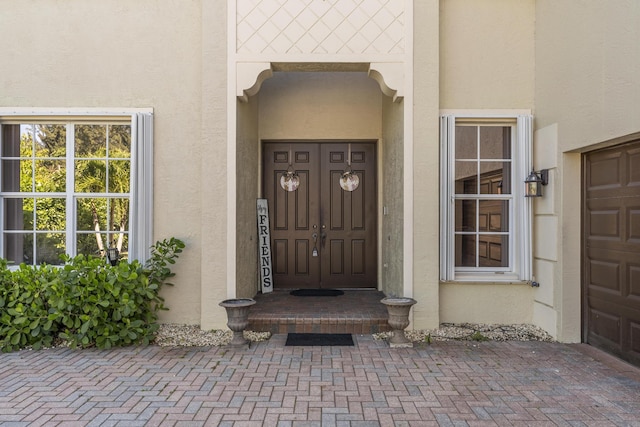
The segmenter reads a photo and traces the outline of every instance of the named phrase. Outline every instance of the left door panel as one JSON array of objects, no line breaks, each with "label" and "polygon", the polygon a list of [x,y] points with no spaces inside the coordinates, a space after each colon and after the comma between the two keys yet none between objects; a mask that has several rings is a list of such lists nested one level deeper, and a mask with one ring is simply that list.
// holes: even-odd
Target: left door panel
[{"label": "left door panel", "polygon": [[[320,257],[314,256],[314,248],[317,244],[319,203],[318,199],[320,180],[320,172],[317,162],[319,145],[302,143],[264,143],[264,196],[269,202],[271,227],[274,281],[278,288],[320,288]],[[296,191],[285,191],[280,185],[280,177],[291,167],[299,175],[300,183]]]}]

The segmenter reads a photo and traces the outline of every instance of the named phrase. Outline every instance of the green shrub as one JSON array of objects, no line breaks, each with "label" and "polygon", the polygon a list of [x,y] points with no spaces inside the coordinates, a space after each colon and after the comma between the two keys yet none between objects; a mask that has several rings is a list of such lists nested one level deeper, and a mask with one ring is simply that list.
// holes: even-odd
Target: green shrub
[{"label": "green shrub", "polygon": [[57,339],[66,340],[70,346],[107,348],[140,343],[145,344],[150,342],[158,328],[158,311],[165,309],[164,302],[159,293],[163,285],[173,285],[166,280],[174,275],[170,268],[184,247],[184,243],[176,238],[156,242],[152,249],[152,255],[145,265],[137,261],[127,262],[123,260],[116,266],[105,264],[105,259],[80,255],[73,258],[65,257],[63,267],[21,265],[19,270],[8,271],[6,261],[0,259],[0,350],[11,351],[30,346],[37,349],[51,344]]},{"label": "green shrub", "polygon": [[0,258],[0,348],[4,351],[11,351],[30,346],[36,349],[52,344],[56,331],[56,326],[48,318],[49,313],[47,300],[48,286],[48,278],[52,273],[52,266],[39,266],[33,267],[21,265],[18,270],[12,271],[8,270],[6,261]]}]

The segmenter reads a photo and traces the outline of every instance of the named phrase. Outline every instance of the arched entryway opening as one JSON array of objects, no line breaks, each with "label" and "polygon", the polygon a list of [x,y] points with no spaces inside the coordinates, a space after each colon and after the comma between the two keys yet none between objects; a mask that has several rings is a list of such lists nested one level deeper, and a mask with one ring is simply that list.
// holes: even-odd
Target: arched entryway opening
[{"label": "arched entryway opening", "polygon": [[[365,204],[366,213],[374,220],[373,239],[365,241],[340,237],[334,241],[333,262],[315,271],[326,276],[339,271],[340,252],[357,261],[341,264],[351,272],[363,270],[362,255],[353,252],[360,248],[373,257],[374,276],[364,282],[345,280],[325,283],[330,287],[373,287],[388,294],[403,295],[404,106],[396,91],[388,88],[381,73],[371,70],[369,64],[305,64],[272,64],[269,70],[255,71],[255,84],[238,99],[236,113],[236,295],[251,296],[258,292],[258,266],[255,217],[255,199],[269,195],[265,188],[265,171],[277,150],[286,171],[290,160],[305,162],[304,156],[294,159],[296,148],[305,147],[334,159],[336,165],[325,172],[330,175],[344,166],[349,150],[361,160],[364,153],[371,170],[363,183],[371,194],[366,199],[337,197],[338,203]],[[323,224],[326,228],[331,212],[319,204],[323,189],[312,189],[317,197],[307,198],[308,194],[292,195],[291,204],[298,199],[302,208],[316,209],[318,216],[312,219],[310,212],[301,212],[301,222],[289,225],[305,237],[293,236],[287,250],[289,259],[298,259],[303,253],[312,258],[314,246],[318,250],[317,257],[321,256]],[[278,282],[277,277],[273,287],[304,287],[291,282]],[[341,205],[341,215],[352,216],[358,211]],[[271,215],[291,215],[291,210],[277,212],[270,206]],[[274,259],[274,269],[283,266]],[[314,243],[314,224],[317,228],[317,236]],[[316,286],[313,280],[301,283]],[[309,267],[309,258],[301,264]],[[279,250],[276,241],[272,252]],[[329,250],[324,255],[331,258]]]},{"label": "arched entryway opening", "polygon": [[[238,104],[236,120],[236,291],[238,296],[255,296],[258,300],[250,320],[252,329],[279,332],[351,332],[372,333],[387,328],[386,311],[379,302],[382,295],[402,295],[404,291],[404,221],[405,186],[404,105],[394,91],[387,91],[379,72],[364,71],[366,65],[352,64],[350,69],[287,67],[277,66],[270,77],[255,85]],[[259,278],[255,218],[255,198],[265,198],[269,201],[274,291],[266,298],[257,298]],[[346,294],[336,302],[316,301],[312,305],[288,295],[291,289],[341,288]],[[350,162],[362,185],[355,192],[345,192],[337,181]],[[301,183],[296,192],[286,192],[280,187],[279,178],[290,167],[300,175]],[[374,290],[364,293],[355,288]]]}]

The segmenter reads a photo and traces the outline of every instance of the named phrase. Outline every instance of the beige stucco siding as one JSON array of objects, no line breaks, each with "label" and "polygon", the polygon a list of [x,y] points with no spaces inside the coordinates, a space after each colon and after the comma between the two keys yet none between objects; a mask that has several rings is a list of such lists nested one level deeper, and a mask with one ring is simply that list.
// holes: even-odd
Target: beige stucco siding
[{"label": "beige stucco siding", "polygon": [[[197,24],[202,26],[201,73],[202,77],[200,98],[202,103],[202,109],[200,113],[201,122],[200,151],[194,154],[199,158],[202,208],[200,226],[202,260],[196,266],[201,275],[192,274],[200,291],[199,299],[201,310],[197,321],[203,329],[225,328],[227,319],[225,310],[217,304],[229,297],[228,288],[228,271],[230,263],[236,263],[236,258],[228,259],[227,210],[227,187],[234,178],[229,174],[227,161],[228,147],[229,108],[227,88],[228,82],[226,57],[227,53],[227,1],[201,1],[202,11],[201,21]],[[193,312],[197,311],[197,307],[192,307]]]},{"label": "beige stucco siding", "polygon": [[381,136],[381,92],[378,84],[363,72],[276,72],[272,78],[265,81],[259,93],[260,101],[259,117],[260,138],[264,140],[293,139],[361,139],[378,140]]},{"label": "beige stucco siding", "polygon": [[[179,1],[129,1],[111,0],[92,2],[71,0],[63,2],[3,2],[0,22],[3,44],[3,54],[0,63],[0,104],[6,107],[92,107],[97,108],[152,107],[155,115],[154,142],[154,233],[157,240],[173,236],[185,240],[187,247],[176,267],[176,287],[167,289],[165,293],[170,311],[163,314],[163,318],[186,323],[198,323],[200,318],[201,178],[201,64],[200,3]],[[209,169],[217,170],[213,163]]]},{"label": "beige stucco siding", "polygon": [[640,3],[634,0],[623,0],[584,2],[559,2],[551,0],[537,0],[536,7],[536,117],[539,128],[558,123],[561,136],[559,150],[563,152],[640,131],[640,80],[638,76],[640,65]]},{"label": "beige stucco siding", "polygon": [[[534,69],[535,0],[503,1],[484,0],[471,2],[462,0],[447,0],[440,3],[440,108],[452,110],[483,110],[534,109]],[[488,323],[531,323],[533,318],[533,291],[523,283],[441,283],[439,300],[440,322],[467,322],[472,321]]]},{"label": "beige stucco siding", "polygon": [[481,109],[532,108],[534,101],[534,58],[535,0],[510,1],[506,0],[441,0],[440,5],[440,106],[444,109]]},{"label": "beige stucco siding", "polygon": [[259,195],[261,149],[258,136],[258,97],[250,97],[247,102],[237,102],[237,151],[236,164],[237,172],[237,224],[236,237],[237,247],[236,270],[236,298],[253,298],[258,291],[258,251],[256,215],[256,200]]},{"label": "beige stucco siding", "polygon": [[412,188],[404,190],[404,198],[413,197],[413,223],[411,227],[413,254],[409,261],[412,271],[411,296],[419,302],[413,308],[413,328],[433,328],[438,326],[440,318],[439,301],[439,183],[439,123],[438,119],[441,97],[439,86],[439,11],[440,2],[436,0],[414,2],[414,51],[412,67],[412,97],[405,101],[405,109],[409,109],[408,102],[413,104],[411,135],[405,134],[405,144],[413,143],[413,152],[411,158],[404,160],[414,166],[409,177],[412,182]]},{"label": "beige stucco siding", "polygon": [[381,252],[379,269],[381,273],[381,290],[388,296],[404,296],[403,275],[403,202],[404,195],[403,188],[403,165],[404,139],[403,124],[404,102],[393,103],[391,98],[384,96],[383,101],[382,115],[383,143],[379,150],[381,154],[380,165],[378,177],[379,193],[381,198],[382,210],[379,239]]},{"label": "beige stucco siding", "polygon": [[640,4],[636,1],[560,2],[549,0],[537,0],[536,5],[536,143],[534,158],[537,168],[551,168],[551,180],[544,200],[536,201],[535,237],[536,242],[535,265],[541,289],[536,292],[534,321],[552,332],[563,342],[580,341],[581,337],[581,220],[580,216],[581,196],[581,152],[596,148],[613,139],[640,132],[640,48]]}]

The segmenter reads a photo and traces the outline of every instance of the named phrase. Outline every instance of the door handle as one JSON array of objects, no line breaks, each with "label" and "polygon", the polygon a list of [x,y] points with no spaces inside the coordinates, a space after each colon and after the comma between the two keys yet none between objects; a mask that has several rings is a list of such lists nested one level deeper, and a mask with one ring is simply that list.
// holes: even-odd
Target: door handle
[{"label": "door handle", "polygon": [[325,245],[327,234],[325,231],[321,231],[320,238],[321,236],[321,247],[324,248],[325,246]]}]

